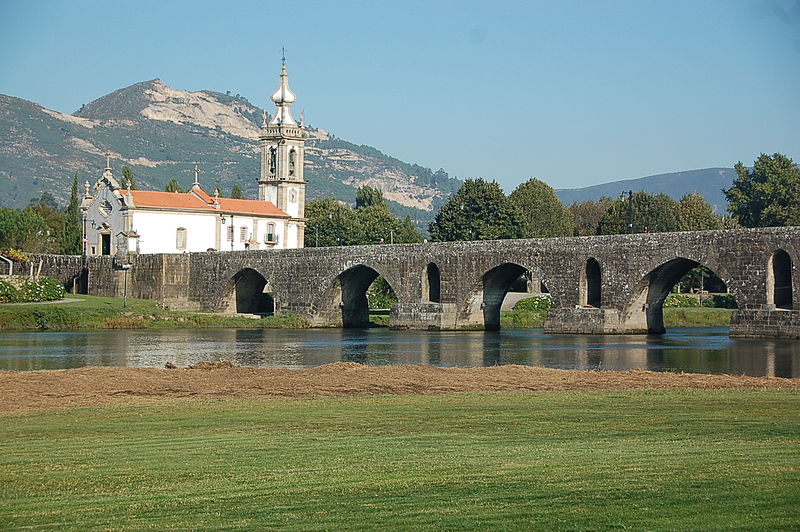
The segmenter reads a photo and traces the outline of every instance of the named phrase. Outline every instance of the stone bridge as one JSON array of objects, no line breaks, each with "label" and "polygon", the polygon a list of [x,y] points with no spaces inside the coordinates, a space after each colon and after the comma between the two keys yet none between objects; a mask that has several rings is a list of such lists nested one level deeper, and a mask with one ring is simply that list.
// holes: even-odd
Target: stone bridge
[{"label": "stone bridge", "polygon": [[121,270],[116,257],[67,257],[45,256],[43,273],[59,278],[75,289],[95,295],[136,297],[159,300],[174,308],[219,312],[298,314],[317,327],[364,327],[368,322],[367,288],[380,274],[399,298],[391,310],[390,327],[401,329],[425,329],[500,328],[500,306],[512,282],[525,273],[543,282],[557,306],[549,312],[545,328],[550,333],[664,333],[662,305],[671,288],[696,265],[705,265],[724,281],[740,306],[730,325],[732,336],[773,337],[800,337],[800,283],[795,266],[800,258],[800,227],[539,239],[459,242],[156,255],[134,256],[130,270]]}]

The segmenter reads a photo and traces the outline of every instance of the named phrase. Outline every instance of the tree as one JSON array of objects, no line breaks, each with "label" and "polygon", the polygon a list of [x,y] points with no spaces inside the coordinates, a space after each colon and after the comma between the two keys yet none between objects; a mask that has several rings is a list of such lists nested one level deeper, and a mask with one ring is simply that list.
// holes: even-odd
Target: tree
[{"label": "tree", "polygon": [[165,191],[170,192],[176,192],[180,193],[184,192],[182,188],[176,179],[173,178],[167,183],[165,187]]},{"label": "tree", "polygon": [[[629,197],[622,197],[614,201],[600,221],[598,234],[620,234],[630,232],[636,233],[677,231],[678,227],[675,200],[664,194],[654,195],[641,191],[634,193]],[[628,227],[629,223],[633,224],[632,228]]]},{"label": "tree", "polygon": [[383,192],[379,189],[365,185],[357,188],[356,199],[356,210],[363,207],[376,206],[382,205],[388,207],[383,196]]},{"label": "tree", "polygon": [[510,202],[496,182],[488,182],[483,179],[467,179],[459,189],[438,212],[429,229],[432,240],[439,241],[474,240],[516,238],[520,236],[520,216],[516,206]]},{"label": "tree", "polygon": [[521,218],[520,235],[525,238],[573,236],[573,222],[571,212],[561,203],[552,187],[540,180],[532,178],[530,180],[519,185],[509,196],[509,201],[518,208]]},{"label": "tree", "polygon": [[243,195],[240,187],[237,183],[232,186],[230,198],[237,199],[243,199]]},{"label": "tree", "polygon": [[690,231],[713,230],[722,228],[722,223],[719,217],[714,213],[712,208],[701,194],[694,192],[683,196],[676,206],[676,210],[678,230],[683,231]]},{"label": "tree", "polygon": [[76,172],[73,179],[69,202],[67,206],[65,214],[64,227],[60,244],[60,253],[70,255],[76,255],[82,253],[82,215],[80,208],[78,197],[78,177]]},{"label": "tree", "polygon": [[48,253],[58,253],[60,249],[60,243],[62,239],[65,226],[65,217],[54,197],[50,193],[45,191],[39,198],[33,198],[28,206],[23,211],[34,213],[40,217],[45,223],[47,227],[45,231],[38,232],[36,242],[26,242],[26,249],[30,251]]},{"label": "tree", "polygon": [[421,242],[422,238],[409,217],[400,220],[383,204],[357,208],[354,212],[356,221],[360,230],[361,244],[392,243],[406,243]]},{"label": "tree", "polygon": [[137,183],[135,178],[131,170],[128,166],[123,166],[122,171],[122,186],[126,187],[130,190],[137,190]]},{"label": "tree", "polygon": [[728,211],[745,227],[760,227],[794,225],[800,225],[800,170],[791,158],[778,153],[767,155],[762,153],[755,162],[753,169],[749,171],[740,161],[735,166],[737,177],[730,189],[723,190],[728,200]]},{"label": "tree", "polygon": [[12,247],[28,252],[47,252],[46,239],[48,227],[44,219],[34,211],[29,209],[19,210],[0,207],[0,248],[6,249]]},{"label": "tree", "polygon": [[613,203],[610,197],[602,196],[598,201],[590,200],[583,202],[575,202],[568,207],[572,215],[574,229],[573,234],[576,236],[589,236],[598,234],[600,221]]},{"label": "tree", "polygon": [[307,218],[306,227],[306,247],[313,247],[317,246],[322,247],[344,245],[356,245],[363,242],[362,229],[356,219],[353,210],[333,198],[324,198],[308,202],[305,207],[305,214]]}]

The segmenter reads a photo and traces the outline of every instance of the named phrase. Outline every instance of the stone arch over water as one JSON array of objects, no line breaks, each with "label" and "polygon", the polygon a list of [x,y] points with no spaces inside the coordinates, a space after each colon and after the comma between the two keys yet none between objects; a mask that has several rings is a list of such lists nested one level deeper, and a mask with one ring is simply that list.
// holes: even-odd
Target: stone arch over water
[{"label": "stone arch over water", "polygon": [[482,325],[485,330],[500,330],[500,313],[502,304],[512,284],[521,276],[525,275],[529,269],[517,263],[507,262],[494,267],[484,273],[468,297],[463,307],[462,314],[468,324]]},{"label": "stone arch over water", "polygon": [[659,265],[646,274],[634,288],[631,302],[626,309],[624,317],[631,321],[640,321],[649,334],[662,334],[666,331],[663,316],[663,305],[672,288],[689,272],[694,268],[701,265],[705,266],[722,280],[725,285],[738,300],[739,296],[729,279],[724,273],[710,266],[685,257],[676,257]]},{"label": "stone arch over water", "polygon": [[382,275],[391,289],[397,294],[393,281],[374,268],[363,264],[359,264],[348,268],[328,282],[328,286],[318,300],[316,316],[312,320],[312,324],[318,325],[348,328],[363,328],[369,326],[369,302],[367,296],[367,290],[378,277]]},{"label": "stone arch over water", "polygon": [[263,275],[254,269],[250,268],[244,268],[236,273],[230,280],[223,295],[221,307],[223,311],[240,313],[261,314],[270,314],[274,312],[275,304],[272,294],[271,286]]}]

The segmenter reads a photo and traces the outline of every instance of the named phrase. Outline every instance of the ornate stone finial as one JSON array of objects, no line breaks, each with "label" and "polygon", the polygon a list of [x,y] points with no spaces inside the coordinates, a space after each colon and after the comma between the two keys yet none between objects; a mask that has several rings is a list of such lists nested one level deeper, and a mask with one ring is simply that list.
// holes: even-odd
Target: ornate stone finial
[{"label": "ornate stone finial", "polygon": [[262,128],[266,128],[267,126],[267,112],[264,110],[262,110],[262,122],[261,126]]},{"label": "ornate stone finial", "polygon": [[302,109],[299,118],[299,125],[302,127],[304,124],[304,109]]},{"label": "ornate stone finial", "polygon": [[219,197],[220,192],[219,187],[215,187],[214,194],[215,202]]},{"label": "ornate stone finial", "polygon": [[199,186],[199,182],[198,178],[200,171],[200,170],[198,166],[196,162],[193,170],[194,174],[194,181],[193,185],[198,186]]},{"label": "ornate stone finial", "polygon": [[130,184],[131,186],[130,180],[126,178],[124,181],[124,186],[127,191],[130,192]]},{"label": "ornate stone finial", "polygon": [[110,160],[110,155],[107,151],[106,156],[106,165],[105,170],[111,171]]},{"label": "ornate stone finial", "polygon": [[89,196],[90,194],[89,192],[90,188],[90,184],[88,180],[84,182],[85,196]]},{"label": "ornate stone finial", "polygon": [[285,51],[285,47],[282,47],[282,64],[284,67],[286,62]]}]

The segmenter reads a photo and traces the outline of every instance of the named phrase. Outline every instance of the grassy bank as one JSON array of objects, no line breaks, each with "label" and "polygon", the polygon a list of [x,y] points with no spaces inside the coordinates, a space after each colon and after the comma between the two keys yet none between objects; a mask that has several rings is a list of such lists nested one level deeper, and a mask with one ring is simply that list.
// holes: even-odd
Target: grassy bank
[{"label": "grassy bank", "polygon": [[465,394],[304,400],[173,402],[142,406],[4,415],[0,424],[0,528],[115,529],[167,528],[298,529],[582,529],[631,528],[652,530],[791,529],[799,527],[800,455],[794,451],[800,443],[800,394],[788,391],[670,391]]},{"label": "grassy bank", "polygon": [[123,299],[80,295],[67,296],[78,301],[58,303],[0,304],[0,330],[81,330],[104,329],[160,329],[234,327],[242,328],[283,327],[300,328],[305,326],[304,322],[295,316],[288,316],[279,318],[272,316],[260,319],[254,319],[233,315],[192,312],[172,311],[163,308],[153,301],[127,298],[127,307],[123,307]]}]

